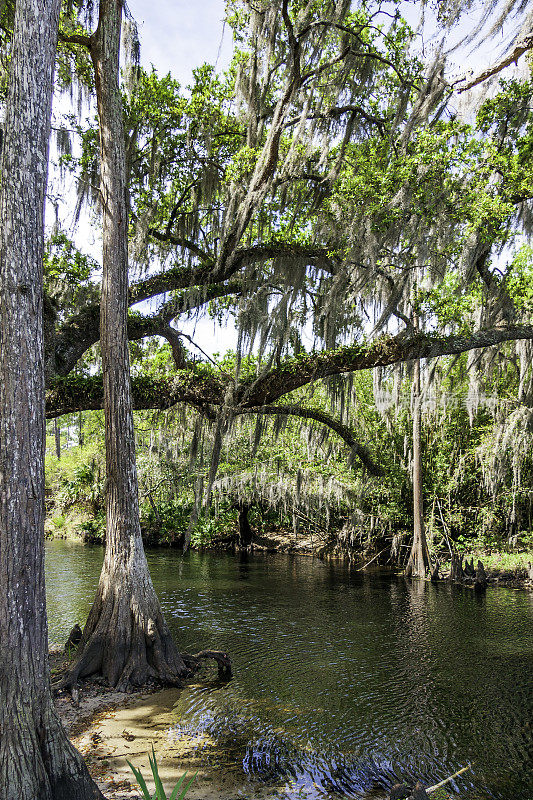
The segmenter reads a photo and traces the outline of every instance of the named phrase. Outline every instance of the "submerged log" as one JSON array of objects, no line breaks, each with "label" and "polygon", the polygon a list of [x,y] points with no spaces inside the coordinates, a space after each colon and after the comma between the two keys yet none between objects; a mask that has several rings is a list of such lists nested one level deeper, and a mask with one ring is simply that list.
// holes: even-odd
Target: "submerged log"
[{"label": "submerged log", "polygon": [[470,763],[466,766],[461,768],[451,775],[432,786],[426,789],[426,793],[428,796],[455,778],[471,769],[471,765]]},{"label": "submerged log", "polygon": [[429,795],[436,791],[449,782],[460,775],[471,769],[471,764],[468,765],[458,770],[454,773],[436,784],[426,788],[418,781],[414,786],[404,783],[395,784],[390,791],[390,800],[430,800]]}]

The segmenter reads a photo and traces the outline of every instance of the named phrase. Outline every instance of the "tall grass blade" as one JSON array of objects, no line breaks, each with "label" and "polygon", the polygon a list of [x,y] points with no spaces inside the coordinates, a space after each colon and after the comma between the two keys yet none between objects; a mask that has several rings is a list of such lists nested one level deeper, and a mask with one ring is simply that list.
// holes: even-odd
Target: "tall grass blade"
[{"label": "tall grass blade", "polygon": [[132,771],[139,785],[144,796],[145,800],[156,800],[156,793],[152,796],[149,792],[144,778],[140,770],[133,766],[129,760],[127,760],[128,765]]},{"label": "tall grass blade", "polygon": [[[170,800],[182,800],[185,796],[196,777],[198,773],[196,772],[189,781],[178,797],[177,792],[181,783],[181,779],[171,796]],[[186,777],[187,773],[183,773],[182,780]]]},{"label": "tall grass blade", "polygon": [[166,794],[160,778],[158,768],[154,747],[152,745],[152,758],[149,757],[151,767],[155,785],[158,800],[167,800]]},{"label": "tall grass blade", "polygon": [[[152,797],[149,792],[145,781],[140,770],[133,766],[129,760],[127,760],[128,765],[132,771],[143,793],[144,800],[168,800],[159,774],[159,770],[154,748],[152,745],[152,755],[148,754],[149,762],[153,777],[156,790]],[[173,790],[169,800],[183,800],[196,777],[198,773],[197,771],[184,787],[184,783],[188,774],[186,771],[181,777]]]}]

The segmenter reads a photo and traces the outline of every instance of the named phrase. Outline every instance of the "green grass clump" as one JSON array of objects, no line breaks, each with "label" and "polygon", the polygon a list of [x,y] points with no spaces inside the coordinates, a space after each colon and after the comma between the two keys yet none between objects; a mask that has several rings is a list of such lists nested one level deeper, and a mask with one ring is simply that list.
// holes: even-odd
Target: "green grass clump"
[{"label": "green grass clump", "polygon": [[185,786],[184,784],[187,776],[187,772],[182,776],[174,788],[168,799],[165,792],[159,775],[159,771],[154,749],[152,746],[152,756],[149,755],[149,761],[156,789],[155,793],[151,795],[147,787],[146,782],[140,770],[133,766],[130,761],[126,761],[134,774],[143,794],[144,800],[183,800],[186,794],[193,782],[197,774],[196,772]]},{"label": "green grass clump", "polygon": [[533,551],[530,550],[525,552],[511,553],[500,552],[480,555],[480,557],[485,567],[489,569],[514,570],[520,568],[526,568],[529,562],[533,563]]}]

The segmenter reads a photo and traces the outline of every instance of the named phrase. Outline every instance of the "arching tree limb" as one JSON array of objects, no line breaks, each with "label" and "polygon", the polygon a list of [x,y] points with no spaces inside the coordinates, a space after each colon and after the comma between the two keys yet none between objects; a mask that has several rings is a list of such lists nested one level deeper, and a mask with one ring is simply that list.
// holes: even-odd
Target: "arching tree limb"
[{"label": "arching tree limb", "polygon": [[475,349],[492,346],[512,340],[533,338],[533,326],[521,325],[510,325],[479,330],[468,335],[453,334],[445,336],[420,332],[408,334],[402,333],[395,336],[383,336],[371,343],[340,347],[336,350],[302,355],[287,360],[278,367],[255,381],[252,387],[244,385],[239,394],[247,396],[247,406],[269,404],[286,394],[312,381],[332,375],[352,372],[422,358],[433,358],[445,355],[451,355]]},{"label": "arching tree limb", "polygon": [[[237,296],[241,293],[243,286],[242,282],[236,280],[228,283],[215,284],[183,291],[161,306],[154,315],[146,315],[130,312],[128,318],[128,336],[130,340],[138,340],[146,337],[160,335],[168,338],[165,332],[168,328],[169,322],[181,314],[203,305],[214,299],[231,295]],[[56,334],[54,342],[54,367],[56,376],[64,376],[70,373],[77,362],[90,346],[99,341],[100,309],[98,303],[88,307],[64,323]]]},{"label": "arching tree limb", "polygon": [[[422,333],[381,337],[371,344],[357,344],[319,353],[311,353],[288,359],[259,379],[242,384],[235,399],[242,409],[269,405],[290,392],[315,380],[337,374],[342,374],[417,359],[453,355],[475,349],[494,346],[508,341],[533,339],[533,326],[513,325],[479,330],[469,335],[454,334],[446,336]],[[133,405],[135,409],[168,408],[179,402],[185,402],[201,410],[224,403],[227,377],[221,374],[208,376],[195,372],[192,366],[187,370],[181,370],[175,378],[157,379],[146,377],[134,378],[132,382]],[[103,408],[101,376],[86,377],[74,376],[56,379],[49,385],[47,392],[47,416],[51,418],[75,411]]]},{"label": "arching tree limb", "polygon": [[[483,71],[473,78],[468,80],[464,77],[460,79],[453,84],[456,88],[457,93],[461,93],[470,89],[499,73],[507,67],[514,63],[516,64],[519,58],[525,53],[533,48],[533,34],[525,37],[515,44],[513,50],[509,52],[500,60]],[[459,85],[465,81],[464,85]]]},{"label": "arching tree limb", "polygon": [[[336,259],[327,248],[270,242],[237,250],[232,267],[218,282],[212,282],[211,267],[194,270],[182,267],[172,269],[133,284],[129,293],[129,306],[168,292],[184,290],[168,302],[152,316],[138,315],[130,316],[128,323],[129,339],[139,339],[146,336],[159,335],[160,323],[166,326],[171,319],[193,308],[197,308],[216,298],[240,294],[245,286],[238,276],[231,280],[227,280],[248,264],[286,256],[292,260],[301,259],[304,264],[321,268],[331,274],[339,267]],[[53,344],[54,356],[54,372],[61,377],[68,374],[85,351],[99,340],[100,303],[93,303],[66,320],[57,330]]]},{"label": "arching tree limb", "polygon": [[378,476],[383,474],[381,467],[375,462],[367,449],[358,441],[350,428],[326,413],[318,409],[307,408],[294,404],[284,405],[267,405],[237,410],[236,413],[294,416],[304,419],[313,420],[329,428],[339,435],[351,450],[352,454],[356,456],[372,475]]}]

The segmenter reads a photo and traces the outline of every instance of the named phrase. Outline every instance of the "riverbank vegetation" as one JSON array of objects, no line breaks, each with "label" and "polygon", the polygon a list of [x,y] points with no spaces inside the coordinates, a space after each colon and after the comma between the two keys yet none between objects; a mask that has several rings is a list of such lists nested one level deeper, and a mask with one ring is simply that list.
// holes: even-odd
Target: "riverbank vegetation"
[{"label": "riverbank vegetation", "polygon": [[[190,526],[198,487],[208,482],[214,428],[197,414],[176,411],[136,412],[136,438],[141,500],[141,526],[145,544],[183,548],[188,532],[192,547],[239,547],[239,515],[244,507],[255,536],[281,531],[295,547],[304,542],[315,551],[366,560],[382,551],[376,562],[402,568],[406,563],[412,527],[412,513],[410,380],[407,374],[400,389],[385,380],[377,390],[371,372],[356,375],[344,420],[347,427],[363,433],[369,456],[384,472],[377,477],[353,467],[347,445],[314,421],[291,418],[256,420],[241,416],[222,445],[212,504]],[[532,450],[527,441],[518,458],[510,443],[501,441],[509,409],[518,407],[516,373],[506,362],[500,370],[500,396],[490,389],[489,400],[472,396],[463,358],[441,366],[441,383],[436,378],[424,402],[422,445],[427,537],[432,557],[447,562],[451,549],[481,559],[492,569],[525,569],[532,558]],[[74,536],[92,542],[103,542],[105,534],[103,441],[100,411],[64,417],[60,424],[60,460],[56,454],[54,423],[48,424],[47,475],[48,536]],[[319,383],[313,387],[312,406],[327,413],[331,406],[330,388]],[[164,345],[156,349],[159,369],[172,373],[172,355]],[[309,402],[304,393],[298,392],[288,400],[303,411]]]}]

